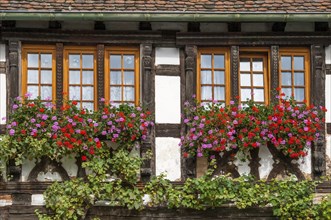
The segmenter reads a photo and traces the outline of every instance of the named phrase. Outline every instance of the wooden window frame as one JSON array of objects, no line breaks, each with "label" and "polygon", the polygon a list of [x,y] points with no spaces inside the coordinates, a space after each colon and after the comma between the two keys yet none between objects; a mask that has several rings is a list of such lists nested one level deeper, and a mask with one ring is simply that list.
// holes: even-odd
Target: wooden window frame
[{"label": "wooden window frame", "polygon": [[[231,87],[230,70],[231,66],[230,61],[230,48],[200,48],[198,49],[197,58],[197,99],[200,103],[201,101],[201,55],[204,54],[224,54],[224,59],[225,63],[224,68],[224,75],[225,79],[224,81],[225,93],[225,104],[229,104],[230,103],[231,93]],[[212,74],[212,87],[214,87],[214,83],[213,78],[214,80],[214,74]],[[214,67],[213,58],[212,61],[212,71],[214,71]],[[212,97],[214,97],[214,93],[212,89]]]},{"label": "wooden window frame", "polygon": [[[310,78],[311,74],[310,73],[310,67],[311,69],[310,62],[310,49],[308,48],[280,48],[279,51],[279,73],[278,71],[279,79],[279,87],[282,88],[282,78],[281,57],[284,56],[291,56],[291,69],[293,66],[293,57],[296,56],[303,56],[304,58],[304,78],[305,76],[304,82],[304,86],[300,87],[296,86],[294,86],[294,74],[295,70],[293,69],[289,70],[291,71],[291,79],[292,83],[291,86],[287,87],[292,89],[292,94],[293,96],[294,87],[303,88],[305,89],[304,95],[305,95],[306,104],[309,105],[310,101],[310,84],[311,86]],[[300,103],[304,103],[302,102],[297,102]]]},{"label": "wooden window frame", "polygon": [[[104,85],[105,97],[106,102],[112,101],[110,99],[110,73],[109,75],[110,67],[110,60],[109,58],[110,54],[116,54],[121,55],[130,54],[134,55],[135,59],[134,76],[135,77],[134,82],[134,92],[135,92],[133,104],[134,102],[135,106],[139,105],[140,101],[140,51],[138,47],[107,47],[105,48],[104,59],[104,81],[105,81]],[[123,91],[122,93],[122,100],[120,101],[116,101],[116,103],[126,103],[123,99]],[[121,79],[123,79],[123,73],[124,69],[122,68],[121,67],[122,77]],[[125,86],[122,81],[120,87],[122,88]],[[129,103],[131,102],[126,102]]]},{"label": "wooden window frame", "polygon": [[[28,84],[27,79],[28,68],[27,63],[27,57],[28,53],[33,53],[38,54],[47,53],[52,54],[52,96],[51,98],[53,103],[55,102],[56,98],[56,46],[48,45],[23,45],[22,48],[22,76],[21,80],[22,84],[22,88],[21,92],[22,96],[26,94],[27,92],[27,88]],[[38,59],[38,67],[39,83],[38,81],[39,94],[37,95],[40,95],[40,86],[41,88],[40,77],[41,67],[39,57]]]},{"label": "wooden window frame", "polygon": [[[94,95],[93,93],[94,98],[93,102],[94,110],[97,110],[98,101],[97,94],[97,49],[96,47],[84,46],[65,46],[64,49],[64,53],[63,60],[64,64],[63,73],[63,87],[64,93],[63,98],[69,100],[69,54],[92,54],[94,55],[93,64],[93,70],[94,74],[93,79],[93,89]],[[82,81],[82,76],[80,80],[80,84],[81,88],[83,86]],[[81,93],[80,104],[83,103],[82,100],[82,95]],[[84,71],[81,65],[80,70],[80,71]]]},{"label": "wooden window frame", "polygon": [[[271,86],[270,82],[271,76],[270,62],[271,63],[270,59],[271,57],[270,48],[258,47],[259,48],[247,47],[243,47],[245,48],[240,48],[238,64],[238,92],[239,96],[241,97],[241,87],[240,66],[240,58],[262,58],[264,66],[263,67],[263,72],[264,80],[263,78],[264,86],[263,84],[264,92],[264,100],[263,104],[268,105],[270,102],[270,98],[271,92],[270,90]],[[252,85],[248,88],[259,88],[257,87]],[[252,73],[253,71],[251,69],[250,74],[252,78]],[[240,98],[239,103],[244,102],[246,101],[241,101],[241,98]],[[261,103],[263,102],[258,102]]]}]

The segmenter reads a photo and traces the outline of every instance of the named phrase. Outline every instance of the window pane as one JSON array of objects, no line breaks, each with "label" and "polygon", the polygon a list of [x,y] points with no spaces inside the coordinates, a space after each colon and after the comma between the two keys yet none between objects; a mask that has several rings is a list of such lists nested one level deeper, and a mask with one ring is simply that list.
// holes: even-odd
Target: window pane
[{"label": "window pane", "polygon": [[39,78],[38,74],[38,70],[28,70],[27,82],[30,83],[36,83],[36,85],[39,81],[38,78]]},{"label": "window pane", "polygon": [[254,58],[253,61],[252,68],[253,66],[253,71],[263,71],[263,59],[259,58]]},{"label": "window pane", "polygon": [[294,59],[294,70],[304,70],[304,57],[300,56],[295,56]]},{"label": "window pane", "polygon": [[94,75],[93,71],[83,71],[82,74],[83,75],[82,78],[83,76],[82,83],[85,84],[93,84],[94,82]]},{"label": "window pane", "polygon": [[302,72],[295,72],[294,75],[294,85],[303,86],[304,86],[304,80],[305,82],[304,77],[304,73]]},{"label": "window pane", "polygon": [[214,99],[217,100],[225,100],[225,89],[224,87],[216,86],[214,88]]},{"label": "window pane", "polygon": [[240,58],[240,71],[248,71],[252,70],[250,68],[250,59],[246,58],[242,58],[241,60]]},{"label": "window pane", "polygon": [[131,69],[135,68],[134,67],[134,56],[132,55],[124,55],[123,60],[124,58],[124,68]]},{"label": "window pane", "polygon": [[204,100],[212,100],[212,87],[210,86],[202,86],[201,89],[201,99]]},{"label": "window pane", "polygon": [[93,68],[94,66],[94,59],[93,55],[89,54],[90,55],[85,54],[83,55],[82,56],[82,64],[83,68]]},{"label": "window pane", "polygon": [[201,71],[201,84],[212,84],[212,72],[208,70],[203,70],[205,71]]},{"label": "window pane", "polygon": [[80,55],[76,54],[70,54],[69,57],[69,68],[80,68]]},{"label": "window pane", "polygon": [[201,55],[201,68],[211,68],[211,55]]},{"label": "window pane", "polygon": [[282,56],[281,59],[281,69],[284,70],[289,70],[293,69],[291,67],[291,57],[289,56]]},{"label": "window pane", "polygon": [[134,72],[132,71],[124,71],[124,84],[127,85],[134,85]]},{"label": "window pane", "polygon": [[41,67],[44,68],[52,68],[52,54],[41,54]]},{"label": "window pane", "polygon": [[305,99],[304,90],[305,92],[304,88],[294,88],[294,99],[297,101],[301,102]]},{"label": "window pane", "polygon": [[241,98],[241,101],[247,101],[248,98],[250,101],[251,97],[251,89],[241,89],[241,96],[240,94]]},{"label": "window pane", "polygon": [[251,81],[250,74],[240,74],[240,82],[241,86],[251,86]]},{"label": "window pane", "polygon": [[83,87],[82,88],[82,100],[93,100],[93,93],[94,95],[93,87],[87,86],[89,87],[85,86]]},{"label": "window pane", "polygon": [[110,76],[110,81],[112,85],[117,84],[117,85],[122,83],[121,80],[121,72],[119,71],[111,71]]},{"label": "window pane", "polygon": [[50,86],[41,86],[41,95],[40,95],[42,100],[51,100],[52,98],[52,87]]},{"label": "window pane", "polygon": [[260,102],[264,102],[264,89],[254,89],[254,101]]},{"label": "window pane", "polygon": [[41,84],[52,84],[52,71],[46,70],[42,70],[41,73]]},{"label": "window pane", "polygon": [[224,71],[214,71],[214,83],[217,84],[224,84],[225,79],[223,78],[225,78],[224,75]]},{"label": "window pane", "polygon": [[224,55],[214,55],[214,68],[224,68]]},{"label": "window pane", "polygon": [[282,81],[282,85],[292,85],[291,72],[282,72],[282,77],[281,75]]},{"label": "window pane", "polygon": [[69,84],[80,84],[80,71],[69,71]]},{"label": "window pane", "polygon": [[110,66],[111,70],[113,68],[121,68],[121,55],[110,55]]},{"label": "window pane", "polygon": [[253,85],[256,86],[263,86],[264,84],[263,78],[263,74],[253,74]]},{"label": "window pane", "polygon": [[81,87],[79,86],[69,86],[69,100],[80,100],[81,98],[80,94],[81,90],[80,91]]},{"label": "window pane", "polygon": [[31,99],[36,99],[37,97],[38,96],[39,96],[38,86],[29,86],[27,87],[27,91],[30,95],[31,94],[30,100]]},{"label": "window pane", "polygon": [[94,109],[94,104],[90,102],[83,102],[82,104],[82,108],[86,109],[90,111],[93,111]]},{"label": "window pane", "polygon": [[111,101],[121,101],[121,87],[111,87],[110,89]]},{"label": "window pane", "polygon": [[124,101],[134,101],[134,88],[132,87],[124,87]]},{"label": "window pane", "polygon": [[292,89],[290,88],[282,88],[282,92],[285,94],[285,98],[290,98],[292,95]]},{"label": "window pane", "polygon": [[38,54],[28,54],[28,59],[27,59],[28,61],[27,66],[30,67],[37,67],[39,66],[38,62],[39,56]]}]

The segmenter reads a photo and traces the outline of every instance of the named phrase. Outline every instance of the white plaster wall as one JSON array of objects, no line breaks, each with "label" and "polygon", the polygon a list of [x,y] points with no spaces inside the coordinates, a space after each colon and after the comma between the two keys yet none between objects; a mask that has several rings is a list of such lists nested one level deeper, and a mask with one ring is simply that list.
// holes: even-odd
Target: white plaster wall
[{"label": "white plaster wall", "polygon": [[35,159],[31,160],[30,160],[26,159],[28,160],[23,160],[22,167],[21,180],[22,182],[27,181],[29,175],[31,171],[35,165]]},{"label": "white plaster wall", "polygon": [[0,62],[5,62],[6,60],[6,45],[4,44],[0,44]]},{"label": "white plaster wall", "polygon": [[31,205],[37,205],[35,206],[39,205],[37,206],[41,205],[45,205],[45,202],[43,194],[32,194],[31,197]]},{"label": "white plaster wall", "polygon": [[274,23],[241,23],[241,31],[244,32],[267,32],[272,30],[272,24]]},{"label": "white plaster wall", "polygon": [[7,122],[5,121],[6,115],[6,111],[7,105],[6,101],[7,97],[6,78],[6,74],[0,74],[0,124],[4,124]]},{"label": "white plaster wall", "polygon": [[160,65],[164,64],[169,65],[179,65],[180,63],[179,53],[179,49],[177,48],[161,48],[159,47],[155,49],[155,65]]},{"label": "white plaster wall", "polygon": [[326,89],[325,94],[326,100],[325,98],[326,104],[325,102],[327,110],[326,115],[326,122],[329,123],[331,122],[331,75],[326,75],[326,82],[325,87]]},{"label": "white plaster wall", "polygon": [[315,26],[313,22],[288,22],[286,23],[285,32],[314,32]]},{"label": "white plaster wall", "polygon": [[[249,175],[250,173],[249,160],[241,161],[240,159],[236,159],[234,162],[234,163],[237,167],[237,169],[240,175]],[[237,158],[244,158],[239,154],[241,153],[238,153]]]},{"label": "white plaster wall", "polygon": [[326,154],[329,158],[330,160],[331,158],[331,135],[326,135],[326,139],[327,143],[326,148]]},{"label": "white plaster wall", "polygon": [[139,22],[104,22],[106,30],[129,30],[131,31],[135,30],[139,30]]},{"label": "white plaster wall", "polygon": [[227,23],[200,23],[200,31],[203,32],[228,32],[228,27]]},{"label": "white plaster wall", "polygon": [[312,157],[311,150],[309,147],[308,154],[307,156],[303,158],[298,161],[300,170],[305,174],[306,174],[310,175],[312,172],[312,159],[311,161]]},{"label": "white plaster wall", "polygon": [[176,76],[155,76],[155,115],[156,123],[180,123],[180,77]]},{"label": "white plaster wall", "polygon": [[267,178],[271,170],[272,170],[274,161],[273,162],[272,156],[270,152],[267,148],[266,146],[261,146],[259,150],[259,157],[261,158],[260,162],[261,166],[260,165],[259,170],[260,178],[263,179]]},{"label": "white plaster wall", "polygon": [[180,181],[181,175],[180,152],[180,148],[179,144],[180,140],[179,138],[165,137],[156,137],[155,142],[155,151],[156,175],[160,175],[162,173],[166,173],[166,178],[172,181]]},{"label": "white plaster wall", "polygon": [[187,32],[187,23],[185,22],[151,22],[152,30],[173,30],[183,32]]},{"label": "white plaster wall", "polygon": [[325,63],[327,64],[331,64],[331,45],[329,45],[329,46],[325,48]]}]

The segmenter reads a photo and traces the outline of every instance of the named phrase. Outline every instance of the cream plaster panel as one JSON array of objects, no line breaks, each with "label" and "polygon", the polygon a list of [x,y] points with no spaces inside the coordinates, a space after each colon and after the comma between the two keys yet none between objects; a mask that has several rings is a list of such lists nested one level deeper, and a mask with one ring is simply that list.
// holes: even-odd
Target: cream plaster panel
[{"label": "cream plaster panel", "polygon": [[326,103],[326,107],[328,111],[326,113],[326,122],[331,122],[331,75],[326,75],[326,83],[325,87],[326,89],[325,93],[326,101],[325,99]]},{"label": "cream plaster panel", "polygon": [[163,137],[157,137],[155,140],[155,151],[156,175],[161,175],[159,174],[164,173],[166,174],[166,178],[172,181],[180,181],[181,175],[181,168],[180,157],[181,159],[180,152],[180,148],[179,144],[180,140],[179,138]]},{"label": "cream plaster panel", "polygon": [[39,205],[37,206],[41,205],[45,205],[45,202],[43,194],[32,194],[31,197],[31,205]]},{"label": "cream plaster panel", "polygon": [[327,64],[331,64],[331,45],[329,45],[329,46],[325,48],[325,63]]},{"label": "cream plaster panel", "polygon": [[263,179],[267,178],[271,170],[272,170],[274,161],[273,162],[272,156],[270,152],[266,146],[261,146],[259,152],[259,157],[261,158],[260,162],[261,166],[260,165],[259,170],[260,178]]},{"label": "cream plaster panel", "polygon": [[156,112],[155,113],[156,123],[180,123],[180,113],[181,109],[180,106],[180,77],[174,76],[155,76],[155,108]]},{"label": "cream plaster panel", "polygon": [[6,110],[7,106],[6,99],[7,95],[6,80],[6,75],[4,74],[0,74],[0,124],[4,124],[7,122],[5,121],[6,115]]},{"label": "cream plaster panel", "polygon": [[156,56],[155,59],[155,65],[163,65],[161,64],[170,65],[179,65],[180,63],[179,53],[179,49],[177,48],[160,48],[160,47],[155,49]]}]

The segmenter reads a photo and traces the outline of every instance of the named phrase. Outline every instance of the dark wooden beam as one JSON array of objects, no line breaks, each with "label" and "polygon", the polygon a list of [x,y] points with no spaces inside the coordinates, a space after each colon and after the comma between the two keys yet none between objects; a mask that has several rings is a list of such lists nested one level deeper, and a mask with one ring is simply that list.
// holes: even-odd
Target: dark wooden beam
[{"label": "dark wooden beam", "polygon": [[315,31],[318,32],[325,32],[330,30],[329,25],[329,23],[327,22],[315,22]]},{"label": "dark wooden beam", "polygon": [[276,90],[279,86],[279,46],[271,46],[270,64],[270,68],[271,74],[270,72],[271,78],[271,84],[270,82],[271,89],[270,87],[271,93],[270,92],[271,97],[271,102],[276,103],[278,103],[279,100],[273,95]]},{"label": "dark wooden beam", "polygon": [[200,22],[188,22],[188,32],[200,32]]},{"label": "dark wooden beam", "polygon": [[181,125],[179,124],[156,124],[156,137],[176,137],[176,138],[180,137]]},{"label": "dark wooden beam", "polygon": [[331,123],[327,123],[326,126],[327,124],[327,134],[331,134]]},{"label": "dark wooden beam", "polygon": [[104,22],[100,21],[95,21],[94,26],[94,30],[105,30],[106,29],[105,26]]},{"label": "dark wooden beam", "polygon": [[237,46],[231,46],[231,53],[230,57],[231,69],[231,98],[233,99],[238,96],[239,96],[239,47]]},{"label": "dark wooden beam", "polygon": [[16,25],[16,21],[12,20],[8,20],[4,21],[1,21],[1,27],[4,28],[14,28]]},{"label": "dark wooden beam", "polygon": [[139,30],[146,31],[151,31],[152,29],[151,23],[149,22],[140,22],[139,25]]},{"label": "dark wooden beam", "polygon": [[287,22],[275,22],[272,26],[272,31],[275,32],[283,32],[285,31],[286,23]]},{"label": "dark wooden beam", "polygon": [[62,28],[62,24],[58,21],[49,21],[49,29],[61,29]]},{"label": "dark wooden beam", "polygon": [[105,103],[101,102],[101,98],[104,98],[105,96],[104,85],[105,81],[104,80],[105,76],[104,69],[104,60],[105,46],[102,44],[98,44],[97,47],[97,80],[98,78],[97,85],[97,98],[98,108],[104,105],[104,104]]},{"label": "dark wooden beam", "polygon": [[180,75],[180,66],[178,65],[160,65],[156,66],[155,70],[155,74],[158,75],[176,76],[178,76]]},{"label": "dark wooden beam", "polygon": [[63,104],[63,90],[64,92],[63,83],[63,43],[56,43],[56,105],[59,110]]},{"label": "dark wooden beam", "polygon": [[241,32],[241,23],[239,22],[229,22],[228,25],[228,32]]}]

